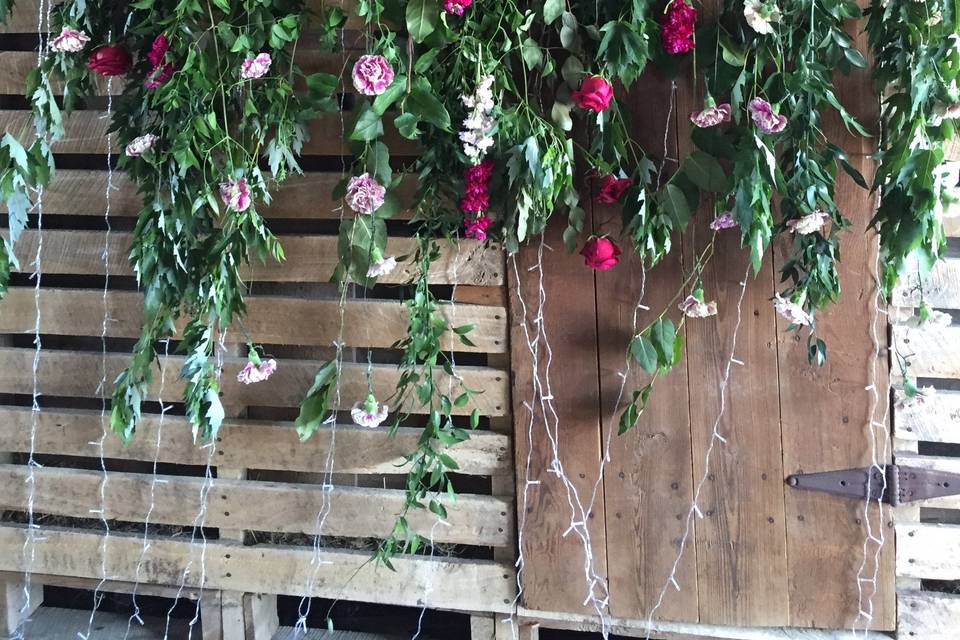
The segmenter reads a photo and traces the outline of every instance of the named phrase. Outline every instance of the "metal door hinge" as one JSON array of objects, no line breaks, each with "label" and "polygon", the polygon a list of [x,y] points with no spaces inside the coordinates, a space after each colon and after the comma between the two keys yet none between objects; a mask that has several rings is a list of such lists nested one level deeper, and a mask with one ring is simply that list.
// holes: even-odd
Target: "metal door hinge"
[{"label": "metal door hinge", "polygon": [[786,479],[786,483],[793,488],[824,492],[849,498],[879,500],[894,506],[904,503],[933,498],[960,494],[960,474],[891,464],[885,466],[886,483],[883,475],[879,469],[872,467],[790,475]]}]

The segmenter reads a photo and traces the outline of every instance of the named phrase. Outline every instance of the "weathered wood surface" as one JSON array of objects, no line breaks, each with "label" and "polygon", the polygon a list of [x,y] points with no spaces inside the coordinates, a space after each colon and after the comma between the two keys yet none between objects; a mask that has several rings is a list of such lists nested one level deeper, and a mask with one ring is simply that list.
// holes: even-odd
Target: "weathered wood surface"
[{"label": "weathered wood surface", "polygon": [[[128,627],[129,615],[104,611],[98,611],[95,615],[90,637],[109,639],[122,638],[129,640],[162,640],[166,637],[174,638],[179,637],[185,638],[189,635],[188,620],[172,619],[168,634],[165,634],[166,620],[162,617],[143,615],[143,625],[136,623]],[[73,609],[50,607],[41,607],[30,619],[23,629],[24,637],[33,640],[63,640],[67,638],[76,638],[81,634],[87,634],[91,612],[87,609]],[[200,630],[198,624],[196,631]]]},{"label": "weathered wood surface", "polygon": [[901,325],[891,325],[891,334],[898,353],[909,359],[910,364],[909,375],[917,377],[946,378],[960,378],[960,352],[953,347],[960,343],[960,326],[949,326],[945,327],[928,324],[916,327]]},{"label": "weathered wood surface", "polygon": [[[423,595],[429,591],[432,607],[462,611],[508,612],[516,592],[512,564],[454,558],[400,557],[393,559],[394,571],[370,562],[369,553],[361,551],[321,550],[314,581],[309,581],[314,569],[312,548],[268,545],[244,546],[238,543],[207,541],[205,553],[205,588],[247,592],[318,597],[421,607]],[[36,539],[33,572],[97,578],[101,570],[101,536],[99,532],[86,532],[45,527],[43,537]],[[176,585],[181,582],[185,558],[198,557],[199,550],[187,540],[153,539],[140,574],[141,580],[156,584]],[[111,577],[123,581],[133,581],[143,543],[142,536],[115,533],[106,547],[106,562]],[[7,524],[0,526],[0,549],[21,549],[26,535],[23,526]],[[25,567],[22,553],[0,554],[0,571],[23,571]],[[200,571],[192,571],[184,578],[187,587],[199,586]]]},{"label": "weathered wood surface", "polygon": [[931,524],[927,523],[897,523],[896,528],[896,577],[938,580],[960,580],[960,525]]},{"label": "weathered wood surface", "polygon": [[[956,457],[935,456],[900,453],[896,457],[896,464],[904,466],[960,474],[960,458]],[[911,504],[922,507],[953,509],[960,509],[960,495],[954,495],[930,499]]]},{"label": "weathered wood surface", "polygon": [[[219,431],[216,463],[226,467],[283,470],[303,472],[323,472],[332,435],[330,427],[322,427],[308,440],[300,442],[292,423],[226,420]],[[415,448],[422,429],[402,426],[392,438],[383,430],[373,430],[352,425],[337,425],[334,472],[356,474],[405,474],[409,466],[403,457]],[[144,414],[138,424],[138,435],[126,446],[117,437],[105,440],[105,457],[113,459],[151,461],[159,455],[158,462],[198,465],[206,465],[207,451],[194,443],[189,422],[183,417],[167,415],[161,427],[158,415]],[[97,442],[102,432],[99,411],[63,410],[48,409],[39,413],[35,446],[37,453],[96,458],[98,452]],[[469,440],[452,447],[450,454],[460,466],[458,473],[469,475],[505,475],[513,471],[509,436],[488,431],[476,431]],[[27,452],[30,446],[31,410],[23,407],[0,407],[0,451]],[[155,446],[160,431],[160,450]]]},{"label": "weathered wood surface", "polygon": [[917,284],[917,277],[913,274],[908,274],[894,292],[892,299],[893,304],[906,307],[919,307],[922,299],[931,307],[942,309],[960,309],[960,259],[949,257],[937,263],[923,281],[922,288]]},{"label": "weathered wood surface", "polygon": [[[293,175],[271,189],[273,199],[269,205],[260,205],[257,210],[267,219],[304,220],[337,220],[349,213],[349,209],[344,209],[340,200],[333,200],[330,196],[338,183],[347,178],[337,172],[311,172],[300,175]],[[44,215],[87,216],[102,217],[105,205],[104,196],[108,183],[108,172],[99,170],[58,168],[51,178],[50,183],[44,190]],[[143,207],[143,201],[134,184],[122,173],[114,173],[111,197],[111,217],[137,217]],[[413,204],[417,181],[405,177],[394,193],[406,207]],[[395,214],[394,219],[409,219],[412,211],[405,209]],[[0,213],[7,212],[5,203],[0,203]]]},{"label": "weathered wood surface", "polygon": [[[280,235],[279,240],[285,252],[285,261],[281,263],[270,260],[264,263],[256,261],[241,270],[245,280],[277,282],[329,282],[338,261],[336,236],[310,235]],[[432,284],[451,284],[455,281],[463,284],[497,286],[504,282],[502,251],[497,246],[469,240],[461,240],[460,248],[446,244],[442,245],[440,258],[432,264],[429,279]],[[105,243],[104,233],[99,231],[55,230],[43,231],[42,269],[44,274],[82,275],[86,274],[101,275],[105,272],[103,255]],[[109,237],[107,266],[112,276],[134,276],[128,257],[132,235],[124,232],[112,232]],[[31,262],[36,252],[38,236],[34,229],[23,232],[15,248],[22,272],[32,272]],[[380,279],[384,284],[408,283],[417,273],[418,266],[409,260],[399,264],[392,273]],[[416,250],[416,239],[397,237],[388,241],[386,255],[412,256]]]},{"label": "weathered wood surface", "polygon": [[898,595],[898,637],[902,639],[915,638],[919,640],[954,640],[960,628],[960,595],[923,591],[901,591]]},{"label": "weathered wood surface", "polygon": [[[325,506],[330,510],[323,527],[324,535],[357,538],[386,537],[391,531],[406,499],[403,490],[335,486],[327,492],[322,486],[216,478],[209,489],[212,499],[205,525],[220,528],[314,534],[316,529],[316,516]],[[112,472],[104,488],[104,509],[109,520],[141,522],[152,505],[151,522],[184,526],[192,525],[201,506],[205,478]],[[448,507],[447,525],[432,531],[435,542],[505,547],[511,541],[513,528],[513,503],[498,497],[464,494]],[[35,472],[34,508],[36,513],[82,518],[90,517],[90,497],[98,494],[103,477],[102,472],[70,469],[46,468]],[[26,503],[28,469],[22,465],[0,465],[0,506],[16,510]],[[435,516],[426,510],[413,510],[408,517],[411,527],[424,536],[430,535]]]},{"label": "weathered wood surface", "polygon": [[960,391],[938,390],[932,395],[925,398],[922,405],[896,410],[895,429],[895,437],[901,440],[956,443],[960,443]]},{"label": "weathered wood surface", "polygon": [[[249,335],[256,343],[313,346],[329,346],[340,338],[346,346],[389,348],[406,336],[408,313],[407,308],[398,301],[350,299],[346,300],[341,328],[338,300],[313,300],[291,297],[250,295],[246,298],[247,314],[243,321],[245,332],[228,332],[226,342],[245,342]],[[85,289],[42,289],[40,295],[41,332],[45,334],[74,336],[100,335],[105,309],[101,291]],[[441,341],[444,349],[473,352],[504,353],[507,343],[507,313],[504,307],[456,304],[456,318],[450,318],[449,307],[444,310],[447,318],[473,324],[469,336],[472,345],[465,345],[453,332],[446,332]],[[143,317],[143,295],[138,292],[111,291],[107,293],[106,310],[109,318],[107,337],[137,338],[140,334]],[[0,333],[33,333],[36,317],[35,293],[32,287],[11,287],[0,308]]]},{"label": "weathered wood surface", "polygon": [[[224,406],[253,406],[286,407],[298,406],[310,385],[321,363],[308,360],[285,360],[270,380],[254,385],[244,385],[236,382],[237,373],[246,364],[246,358],[229,357],[224,360],[222,399]],[[38,372],[38,387],[43,396],[100,397],[98,390],[101,374],[101,354],[92,352],[47,350],[41,354]],[[484,390],[467,406],[454,408],[453,413],[468,414],[476,407],[484,416],[506,416],[509,399],[508,372],[490,368],[461,366],[456,371],[468,388]],[[34,349],[0,348],[0,393],[31,394],[33,389],[32,379],[22,373],[31,369],[34,356]],[[347,363],[342,367],[341,384],[341,408],[348,408],[367,395],[366,364]],[[395,389],[400,373],[395,365],[373,365],[371,376],[374,393],[380,398],[388,398]],[[164,400],[171,402],[181,401],[184,384],[177,376],[183,364],[183,357],[171,357],[161,360],[166,370]],[[130,359],[126,354],[109,353],[106,358],[108,380],[114,380]],[[156,374],[147,396],[157,398],[160,388],[160,375]],[[412,413],[426,412],[428,408],[411,405],[406,408]],[[437,385],[446,386],[445,376],[441,376]]]}]

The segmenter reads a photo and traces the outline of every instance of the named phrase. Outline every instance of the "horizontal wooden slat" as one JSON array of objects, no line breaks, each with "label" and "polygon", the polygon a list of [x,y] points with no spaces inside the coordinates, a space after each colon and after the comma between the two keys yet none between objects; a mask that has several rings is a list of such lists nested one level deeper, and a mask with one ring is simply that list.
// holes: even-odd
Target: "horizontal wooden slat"
[{"label": "horizontal wooden slat", "polygon": [[897,593],[898,611],[898,637],[902,640],[913,638],[920,640],[955,640],[960,630],[960,595],[926,591],[907,590]]},{"label": "horizontal wooden slat", "polygon": [[[244,343],[248,334],[257,343],[312,346],[329,346],[339,339],[351,347],[389,347],[405,336],[408,319],[407,307],[396,301],[350,299],[346,301],[342,329],[337,300],[314,300],[275,296],[248,296],[244,331],[238,334],[228,333],[227,342]],[[99,336],[102,330],[104,303],[102,291],[75,289],[46,289],[40,291],[41,332],[45,334],[77,336]],[[474,346],[465,345],[450,331],[443,338],[443,348],[463,351],[503,353],[506,345],[506,311],[501,307],[474,305],[457,305],[451,322],[474,325],[469,337]],[[112,291],[106,295],[107,337],[135,338],[139,336],[143,317],[143,295],[137,292]],[[0,307],[0,333],[21,333],[34,331],[36,314],[34,289],[27,287],[11,287]],[[447,306],[447,318],[451,315]]]},{"label": "horizontal wooden slat", "polygon": [[[341,486],[326,490],[320,485],[218,479],[212,481],[206,526],[222,528],[305,534],[315,534],[317,513],[326,508],[327,513],[321,534],[329,536],[363,538],[385,538],[392,530],[396,517],[402,510],[405,499],[404,490]],[[151,508],[150,522],[191,527],[203,502],[205,478],[113,472],[108,474],[101,505],[100,494],[103,475],[97,471],[56,468],[45,468],[34,471],[34,509],[36,513],[89,519],[91,508],[103,508],[107,519],[141,523]],[[448,507],[447,524],[432,530],[435,542],[488,546],[506,546],[510,540],[512,503],[504,498],[461,493]],[[27,502],[29,469],[22,465],[0,465],[0,506],[18,510]],[[429,536],[437,517],[424,508],[409,512],[408,521],[416,532]]]},{"label": "horizontal wooden slat", "polygon": [[[226,467],[323,473],[333,434],[330,427],[322,427],[308,440],[300,441],[291,423],[228,420],[222,425],[218,439],[215,464]],[[410,467],[404,456],[415,449],[422,430],[414,427],[401,427],[392,438],[384,429],[375,430],[349,425],[337,425],[333,466],[334,472],[348,474],[405,474]],[[144,414],[139,422],[137,434],[128,445],[123,445],[119,438],[109,437],[104,441],[104,456],[108,458],[194,465],[206,465],[209,452],[193,441],[189,422],[183,417],[167,415],[161,427],[159,415]],[[45,409],[38,413],[34,449],[36,453],[97,458],[102,428],[99,411]],[[459,466],[458,473],[469,475],[508,475],[513,472],[509,436],[489,431],[475,431],[467,441],[453,446],[449,452]],[[29,452],[32,415],[30,408],[0,406],[0,451]]]},{"label": "horizontal wooden slat", "polygon": [[934,394],[925,398],[922,405],[896,410],[895,429],[895,437],[902,440],[960,443],[960,391],[940,390]]},{"label": "horizontal wooden slat", "polygon": [[[243,270],[243,277],[248,280],[276,282],[328,282],[338,264],[337,237],[331,236],[282,235],[278,237],[287,258],[282,264],[271,260],[263,264],[258,261]],[[498,286],[504,283],[503,254],[498,246],[470,240],[461,240],[459,246],[444,242],[441,257],[431,266],[430,279],[431,284],[465,284]],[[103,255],[105,234],[98,231],[44,230],[43,235],[42,270],[43,274],[102,275],[105,271]],[[110,233],[108,264],[111,276],[132,276],[133,272],[127,256],[132,237],[129,233]],[[15,247],[22,273],[33,272],[32,260],[37,250],[38,234],[34,229],[23,232]],[[401,263],[390,275],[379,278],[382,283],[408,283],[417,273],[418,266],[411,262]],[[387,247],[387,255],[412,255],[416,249],[416,240],[409,238],[390,238]]]},{"label": "horizontal wooden slat", "polygon": [[896,525],[896,576],[905,578],[944,580],[960,580],[960,525],[947,525],[903,522]]},{"label": "horizontal wooden slat", "polygon": [[[393,560],[394,571],[371,562],[368,552],[321,550],[315,563],[313,549],[267,545],[245,546],[239,543],[208,541],[205,548],[205,573],[199,570],[199,547],[188,540],[154,538],[151,542],[139,575],[142,581],[154,584],[179,585],[188,560],[193,559],[193,569],[185,577],[187,587],[198,586],[202,574],[206,577],[205,587],[255,593],[283,594],[468,611],[510,612],[515,592],[515,574],[511,563],[446,558],[398,557]],[[105,561],[109,575],[113,580],[134,581],[143,544],[141,536],[116,533],[103,546],[101,532],[85,532],[44,527],[32,546],[30,570],[39,573],[54,573],[79,577],[97,577],[101,575],[101,559],[106,548]],[[26,569],[21,551],[27,535],[22,525],[0,525],[0,570],[19,571]]]},{"label": "horizontal wooden slat", "polygon": [[[69,154],[103,154],[107,152],[106,141],[110,121],[99,112],[91,111],[76,111],[65,119],[65,135],[52,146],[54,152]],[[302,155],[314,155],[337,156],[350,155],[350,148],[340,135],[330,135],[331,131],[340,133],[345,125],[349,130],[354,116],[350,114],[325,113],[312,120],[309,126],[310,139],[305,143],[302,151]],[[0,110],[0,129],[10,133],[26,144],[34,140],[34,127],[32,115],[29,111]],[[418,152],[415,143],[399,136],[393,128],[386,127],[385,141],[394,155],[414,155]],[[119,151],[115,144],[113,152]]]},{"label": "horizontal wooden slat", "polygon": [[928,324],[918,327],[909,327],[905,325],[891,325],[892,336],[899,354],[908,357],[910,364],[910,375],[920,377],[947,378],[960,378],[960,326],[942,327]]},{"label": "horizontal wooden slat", "polygon": [[[277,372],[267,381],[251,385],[236,383],[236,375],[247,359],[225,358],[221,399],[225,406],[268,406],[277,407],[298,406],[311,383],[321,363],[307,360],[286,360],[280,362]],[[41,354],[37,380],[40,393],[49,396],[82,397],[99,397],[98,388],[101,376],[101,354],[92,352],[60,351],[45,350]],[[490,368],[460,366],[457,373],[469,389],[482,390],[466,407],[454,407],[454,413],[469,414],[475,406],[482,415],[503,416],[508,405],[508,373]],[[34,349],[0,348],[0,393],[31,394],[33,389],[32,377],[23,373],[30,371],[34,356]],[[367,395],[366,364],[347,363],[343,365],[340,390],[343,410]],[[380,399],[387,399],[395,391],[399,375],[398,367],[390,365],[373,365],[371,375],[374,392]],[[164,399],[171,402],[182,401],[183,383],[178,374],[183,364],[183,357],[162,358],[166,372]],[[106,356],[108,392],[112,389],[112,382],[129,362],[129,355],[110,353]],[[160,374],[156,373],[147,397],[156,398],[160,385]],[[439,388],[446,389],[451,382],[442,374],[437,383]],[[409,406],[411,413],[427,413],[428,407]]]},{"label": "horizontal wooden slat", "polygon": [[[901,453],[896,455],[896,464],[925,469],[954,473],[960,473],[960,458],[920,455],[908,453]],[[923,507],[950,509],[960,509],[960,495],[954,495],[937,498],[916,503],[911,503]]]},{"label": "horizontal wooden slat", "polygon": [[960,309],[960,259],[954,258],[947,258],[936,264],[923,281],[922,296],[920,289],[916,287],[913,277],[908,278],[898,286],[893,295],[893,303],[897,305],[915,307],[920,305],[922,297],[925,302],[932,307],[944,309]]}]

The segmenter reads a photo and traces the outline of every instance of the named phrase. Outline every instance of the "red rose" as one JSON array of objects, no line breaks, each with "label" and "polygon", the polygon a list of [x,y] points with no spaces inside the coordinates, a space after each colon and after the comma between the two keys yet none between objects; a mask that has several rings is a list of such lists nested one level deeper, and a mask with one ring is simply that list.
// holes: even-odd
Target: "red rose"
[{"label": "red rose", "polygon": [[608,108],[613,96],[613,89],[611,84],[607,80],[600,76],[589,76],[582,81],[580,89],[572,92],[571,95],[578,106],[582,108],[592,110],[598,113],[603,111]]},{"label": "red rose", "polygon": [[91,53],[87,65],[88,68],[103,76],[118,76],[123,75],[129,71],[132,65],[132,60],[130,54],[121,45],[106,45],[98,48]]},{"label": "red rose", "polygon": [[612,175],[606,175],[601,178],[598,191],[595,196],[595,201],[599,203],[608,204],[613,204],[619,201],[632,184],[631,180],[627,178],[617,178]]},{"label": "red rose", "polygon": [[593,269],[603,271],[608,270],[618,263],[621,252],[619,248],[613,241],[605,237],[591,237],[586,243],[580,253],[585,259],[585,264]]}]

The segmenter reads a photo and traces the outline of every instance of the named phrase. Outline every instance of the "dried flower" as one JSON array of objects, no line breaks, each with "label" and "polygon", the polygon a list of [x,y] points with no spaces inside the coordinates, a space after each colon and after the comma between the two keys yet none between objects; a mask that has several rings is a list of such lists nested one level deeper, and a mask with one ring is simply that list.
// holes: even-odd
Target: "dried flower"
[{"label": "dried flower", "polygon": [[701,111],[691,113],[690,118],[692,123],[701,128],[709,128],[731,120],[732,109],[729,103],[723,103],[721,105],[709,106]]},{"label": "dried flower", "polygon": [[383,94],[392,83],[395,76],[394,71],[384,56],[376,55],[364,55],[359,58],[353,67],[352,76],[354,87],[361,95],[373,96]]},{"label": "dried flower", "polygon": [[237,381],[247,385],[261,382],[270,378],[277,368],[277,362],[273,359],[268,359],[256,365],[252,362],[248,362],[238,374]]},{"label": "dried flower", "polygon": [[737,223],[734,219],[731,212],[724,212],[710,223],[710,229],[717,231],[728,229],[735,227]]},{"label": "dried flower", "polygon": [[82,31],[64,26],[60,34],[53,39],[50,44],[50,48],[54,51],[65,53],[77,53],[81,51],[91,39]]},{"label": "dried flower", "polygon": [[781,22],[781,12],[774,2],[765,2],[761,0],[746,0],[744,7],[744,16],[749,26],[757,33],[768,35],[774,32],[773,24]]},{"label": "dried flower", "polygon": [[679,309],[688,317],[693,318],[703,318],[717,315],[718,309],[715,301],[705,302],[692,295],[688,295],[686,299],[678,305]]},{"label": "dried flower", "polygon": [[369,428],[376,428],[386,420],[389,414],[389,407],[385,404],[378,402],[373,394],[369,393],[363,402],[358,402],[354,404],[351,410],[351,416],[355,424]]},{"label": "dried flower", "polygon": [[247,57],[242,64],[240,74],[241,78],[246,79],[257,79],[262,77],[267,74],[271,66],[272,62],[271,56],[267,53],[261,53],[253,58]]},{"label": "dried flower", "polygon": [[778,313],[792,324],[800,326],[806,326],[810,325],[812,320],[809,314],[803,309],[802,305],[788,299],[782,298],[779,293],[775,294],[774,303],[775,309]]},{"label": "dried flower", "polygon": [[807,235],[820,230],[831,217],[828,213],[818,208],[809,214],[797,219],[788,220],[786,223],[787,228],[800,235]]},{"label": "dried flower", "polygon": [[755,98],[748,104],[748,109],[755,124],[762,131],[767,134],[779,133],[784,130],[788,122],[785,116],[775,113],[769,103],[761,98]]},{"label": "dried flower", "polygon": [[396,257],[391,256],[386,257],[382,257],[373,261],[369,266],[367,274],[367,278],[378,278],[389,274],[393,272],[397,265]]},{"label": "dried flower", "polygon": [[133,139],[125,148],[125,155],[129,157],[138,157],[152,149],[159,138],[153,134],[146,134]]},{"label": "dried flower", "polygon": [[371,214],[383,205],[386,193],[386,188],[367,172],[358,176],[352,177],[348,184],[346,194],[346,201],[349,207],[358,214]]},{"label": "dried flower", "polygon": [[673,0],[661,20],[661,38],[665,52],[673,55],[685,53],[693,50],[695,46],[694,37],[697,11],[683,0]]},{"label": "dried flower", "polygon": [[252,202],[250,191],[246,181],[243,177],[237,180],[232,179],[220,184],[220,195],[222,200],[227,207],[238,212],[243,212],[248,208]]}]

